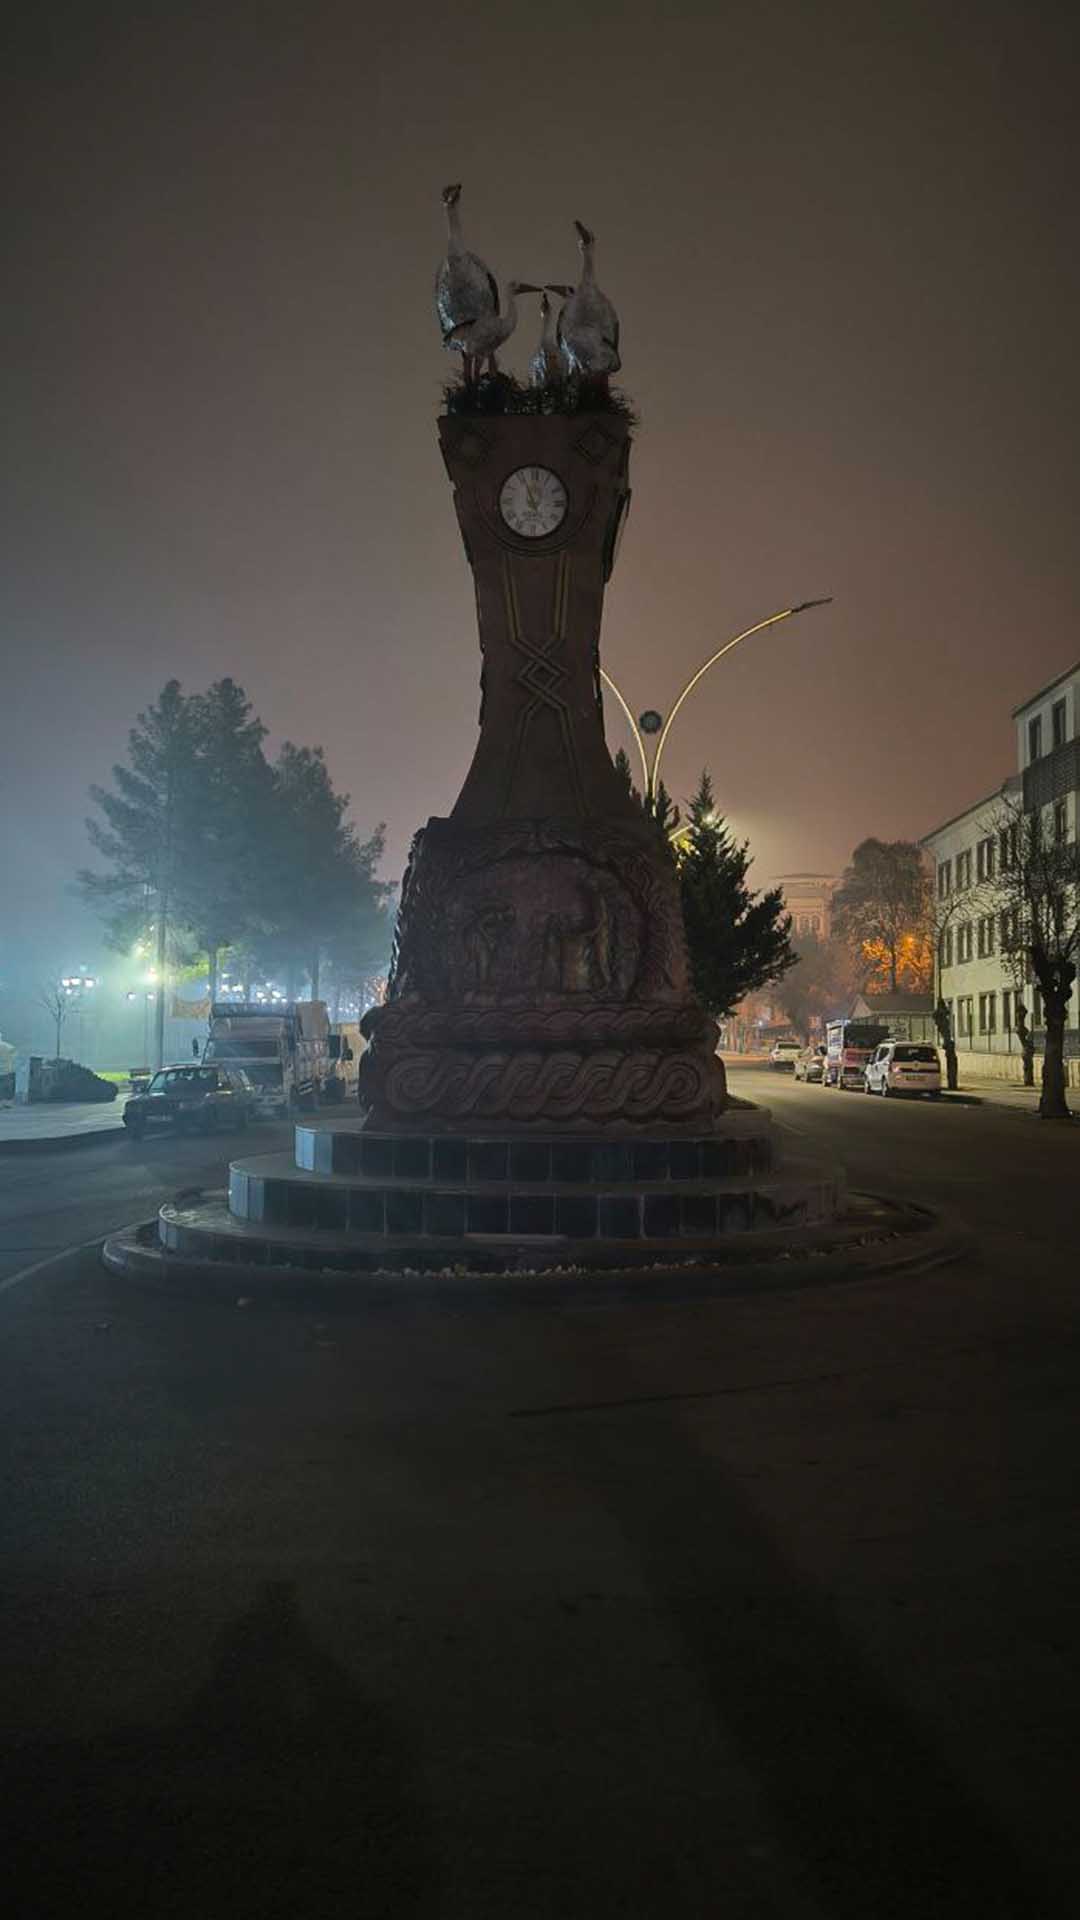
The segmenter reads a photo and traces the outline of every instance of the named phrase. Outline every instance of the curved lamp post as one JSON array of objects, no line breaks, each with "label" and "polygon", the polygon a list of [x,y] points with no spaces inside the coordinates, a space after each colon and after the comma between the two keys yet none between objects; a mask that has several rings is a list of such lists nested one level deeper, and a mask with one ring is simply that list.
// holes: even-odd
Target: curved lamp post
[{"label": "curved lamp post", "polygon": [[[727,641],[702,663],[682,688],[665,720],[660,722],[657,741],[650,765],[641,729],[620,689],[611,676],[601,667],[599,677],[616,698],[630,726],[640,757],[644,780],[644,795],[647,805],[654,800],[659,785],[659,769],[665,745],[674,719],[690,693],[710,668],[742,641],[763,630],[812,608],[831,603],[832,595],[804,602],[778,612],[743,630]],[[646,713],[641,719],[656,722],[660,717]]]}]

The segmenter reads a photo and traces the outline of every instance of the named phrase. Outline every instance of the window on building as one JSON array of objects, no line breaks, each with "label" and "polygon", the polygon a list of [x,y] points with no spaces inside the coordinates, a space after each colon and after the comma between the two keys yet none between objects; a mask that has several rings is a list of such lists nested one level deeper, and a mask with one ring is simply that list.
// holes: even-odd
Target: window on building
[{"label": "window on building", "polygon": [[952,863],[950,858],[937,863],[937,887],[938,897],[942,899],[946,898],[951,890]]},{"label": "window on building", "polygon": [[938,950],[940,969],[945,970],[951,968],[954,963],[954,949],[953,932],[952,928],[947,928],[940,934]]},{"label": "window on building", "polygon": [[1018,908],[1001,910],[998,917],[998,939],[1001,952],[1008,952],[1014,949],[1018,941],[1019,917]]},{"label": "window on building", "polygon": [[965,890],[971,886],[972,872],[972,861],[971,850],[969,848],[956,856],[955,865],[955,873],[956,887],[958,891]]},{"label": "window on building", "polygon": [[1052,747],[1057,748],[1065,744],[1066,736],[1066,701],[1062,699],[1053,704],[1051,711],[1051,723]]},{"label": "window on building", "polygon": [[971,960],[973,947],[973,928],[971,922],[964,922],[957,927],[956,956],[958,964],[963,964]]},{"label": "window on building", "polygon": [[978,841],[976,849],[976,868],[978,881],[982,882],[992,878],[995,870],[995,844],[993,836],[988,836]]},{"label": "window on building", "polygon": [[1032,1027],[1040,1028],[1044,1025],[1042,995],[1038,987],[1033,987],[1030,994],[1032,1005]]},{"label": "window on building", "polygon": [[979,958],[987,958],[993,955],[995,948],[995,924],[993,915],[986,915],[979,918],[977,925],[977,949]]},{"label": "window on building", "polygon": [[1060,845],[1064,843],[1067,837],[1067,808],[1065,799],[1060,799],[1054,803],[1053,812],[1053,836],[1055,844]]},{"label": "window on building", "polygon": [[974,1005],[972,996],[959,996],[956,1003],[957,1011],[957,1024],[956,1029],[958,1037],[970,1037],[973,1030],[973,1017]]},{"label": "window on building", "polygon": [[1002,990],[1002,1026],[1004,1032],[1011,1033],[1013,1029],[1013,1022],[1012,1011],[1013,995],[1012,990]]},{"label": "window on building", "polygon": [[1006,871],[1014,867],[1016,863],[1018,850],[1018,825],[1014,822],[1008,826],[1000,830],[998,840],[998,857],[1001,870]]},{"label": "window on building", "polygon": [[978,1008],[979,1032],[985,1035],[993,1034],[996,1030],[996,992],[985,992],[978,996],[979,1004]]},{"label": "window on building", "polygon": [[1042,757],[1042,719],[1040,714],[1028,721],[1028,753],[1029,765]]}]

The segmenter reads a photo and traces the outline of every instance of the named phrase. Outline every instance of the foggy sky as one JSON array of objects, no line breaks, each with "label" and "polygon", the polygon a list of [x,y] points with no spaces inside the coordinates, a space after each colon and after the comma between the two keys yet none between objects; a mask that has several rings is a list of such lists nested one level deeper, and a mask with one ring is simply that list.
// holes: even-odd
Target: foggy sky
[{"label": "foggy sky", "polygon": [[[58,972],[81,960],[66,883],[86,859],[86,788],[122,756],[127,726],[171,674],[193,690],[228,672],[243,682],[273,736],[323,745],[362,832],[388,821],[387,875],[397,877],[414,826],[451,807],[473,751],[479,665],[472,594],[434,433],[440,382],[449,372],[432,313],[431,282],[443,245],[440,187],[462,179],[466,238],[502,278],[574,279],[574,216],[598,232],[598,276],[622,314],[624,381],[643,417],[632,460],[633,510],[608,600],[602,656],[635,708],[668,707],[684,677],[724,636],[794,600],[832,592],[835,604],[741,648],[689,702],[672,733],[665,774],[677,797],[710,765],[722,807],[751,838],[757,879],[797,867],[836,871],[863,835],[916,836],[993,788],[1012,765],[1011,707],[1080,656],[1076,587],[1077,294],[1075,41],[1066,6],[801,4],[690,7],[632,4],[237,6],[39,9],[23,21],[9,75],[2,626],[3,960],[30,937]],[[525,321],[503,358],[520,372],[535,342],[536,301],[525,300]],[[629,744],[612,708],[608,741]]]}]

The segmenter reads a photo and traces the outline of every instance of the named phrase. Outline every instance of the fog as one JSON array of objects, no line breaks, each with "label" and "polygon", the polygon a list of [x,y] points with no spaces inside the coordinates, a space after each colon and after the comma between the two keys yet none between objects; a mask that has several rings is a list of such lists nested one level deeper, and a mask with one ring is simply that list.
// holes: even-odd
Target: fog
[{"label": "fog", "polygon": [[[172,674],[193,690],[228,672],[244,684],[271,736],[322,745],[362,833],[387,820],[386,876],[397,878],[415,825],[451,806],[473,750],[479,671],[472,594],[433,428],[448,360],[439,347],[430,283],[443,247],[440,187],[462,179],[466,238],[502,278],[573,279],[575,215],[597,231],[599,276],[622,314],[624,382],[642,416],[633,459],[634,508],[607,603],[603,659],[634,707],[668,708],[687,675],[725,636],[796,599],[832,593],[835,604],[740,647],[689,701],[671,734],[664,774],[680,799],[708,764],[721,806],[752,839],[759,880],[790,869],[837,870],[862,836],[915,837],[995,786],[1012,765],[1010,708],[1080,654],[1073,611],[1076,502],[1075,32],[1067,8],[760,4],[754,9],[593,4],[355,7],[230,6],[24,12],[7,78],[9,234],[5,335],[0,1032],[40,1047],[49,1030],[31,1008],[35,981],[83,965],[102,976],[99,1051],[136,1043],[135,979],[67,890],[88,856],[85,791],[122,755],[128,725]],[[534,302],[504,359],[520,371],[535,343]],[[614,707],[608,740],[628,744]]]}]

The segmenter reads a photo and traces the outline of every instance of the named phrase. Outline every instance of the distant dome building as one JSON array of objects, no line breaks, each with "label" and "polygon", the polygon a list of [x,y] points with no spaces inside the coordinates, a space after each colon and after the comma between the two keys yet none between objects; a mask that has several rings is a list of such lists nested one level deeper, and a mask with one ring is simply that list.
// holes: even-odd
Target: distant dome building
[{"label": "distant dome building", "polygon": [[792,918],[792,933],[796,936],[828,938],[831,927],[832,896],[839,883],[838,877],[804,872],[776,876],[774,884],[781,886],[788,911]]}]

